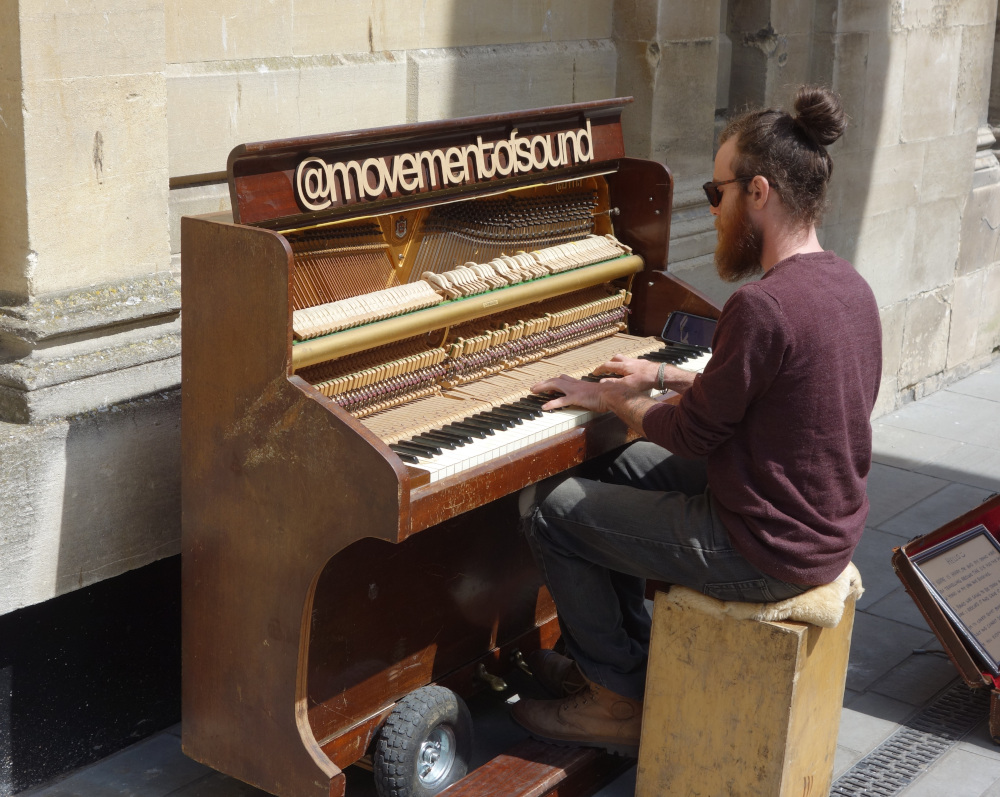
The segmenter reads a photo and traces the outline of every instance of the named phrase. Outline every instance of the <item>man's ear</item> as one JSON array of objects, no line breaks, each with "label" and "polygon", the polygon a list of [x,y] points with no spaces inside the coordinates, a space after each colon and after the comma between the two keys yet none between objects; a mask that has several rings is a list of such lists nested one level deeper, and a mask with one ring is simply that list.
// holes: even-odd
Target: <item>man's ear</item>
[{"label": "man's ear", "polygon": [[770,198],[771,188],[767,178],[761,175],[756,175],[750,182],[747,187],[747,191],[750,195],[752,207],[756,210],[764,208]]}]

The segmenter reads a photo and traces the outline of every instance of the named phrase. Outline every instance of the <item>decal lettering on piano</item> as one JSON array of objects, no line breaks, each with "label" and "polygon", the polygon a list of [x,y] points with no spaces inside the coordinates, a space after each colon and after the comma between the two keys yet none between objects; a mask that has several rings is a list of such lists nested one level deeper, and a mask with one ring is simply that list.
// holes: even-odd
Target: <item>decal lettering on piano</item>
[{"label": "decal lettering on piano", "polygon": [[399,154],[390,157],[374,157],[330,164],[320,157],[313,156],[300,161],[295,173],[296,200],[309,212],[405,193],[419,193],[443,187],[589,162],[595,157],[591,123],[588,119],[584,128],[528,137],[520,135],[515,127],[508,138],[495,141],[485,141],[478,135],[475,144]]}]

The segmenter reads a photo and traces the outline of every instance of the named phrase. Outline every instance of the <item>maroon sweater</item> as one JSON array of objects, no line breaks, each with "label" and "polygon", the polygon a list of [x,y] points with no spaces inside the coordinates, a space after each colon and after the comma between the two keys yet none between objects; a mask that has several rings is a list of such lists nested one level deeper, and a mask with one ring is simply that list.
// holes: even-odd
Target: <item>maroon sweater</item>
[{"label": "maroon sweater", "polygon": [[762,572],[793,583],[813,585],[830,582],[846,567],[861,536],[868,511],[866,483],[871,461],[871,416],[881,376],[881,331],[876,302],[868,285],[850,264],[828,251],[794,256],[776,264],[761,280],[740,287],[725,304],[714,336],[712,360],[676,406],[658,404],[646,413],[643,426],[647,438],[684,457],[707,458],[709,490],[735,547]]}]

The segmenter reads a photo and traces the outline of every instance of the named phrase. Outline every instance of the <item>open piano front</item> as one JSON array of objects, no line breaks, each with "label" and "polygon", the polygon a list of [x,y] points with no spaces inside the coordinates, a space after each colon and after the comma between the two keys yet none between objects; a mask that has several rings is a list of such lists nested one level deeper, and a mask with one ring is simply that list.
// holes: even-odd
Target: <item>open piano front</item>
[{"label": "open piano front", "polygon": [[[624,157],[620,99],[513,113],[245,145],[234,150],[227,164],[233,212],[182,220],[183,316],[183,748],[194,759],[282,797],[344,794],[343,768],[365,758],[399,700],[432,683],[466,696],[485,687],[476,671],[503,675],[517,657],[558,640],[556,613],[517,527],[516,491],[627,443],[630,433],[614,416],[538,418],[528,387],[539,378],[560,373],[583,375],[616,352],[638,355],[661,345],[654,337],[673,309],[717,318],[713,303],[666,272],[673,180],[663,165]],[[440,771],[426,764],[424,786]]]}]

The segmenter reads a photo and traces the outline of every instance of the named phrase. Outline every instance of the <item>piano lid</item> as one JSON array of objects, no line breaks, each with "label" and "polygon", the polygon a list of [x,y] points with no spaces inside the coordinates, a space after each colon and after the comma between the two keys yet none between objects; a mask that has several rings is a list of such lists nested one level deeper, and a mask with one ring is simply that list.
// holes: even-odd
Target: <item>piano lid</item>
[{"label": "piano lid", "polygon": [[595,173],[625,155],[620,112],[632,98],[616,98],[547,108],[240,145],[231,152],[228,161],[228,178],[235,222],[285,228],[424,205],[498,192],[514,187]]}]

